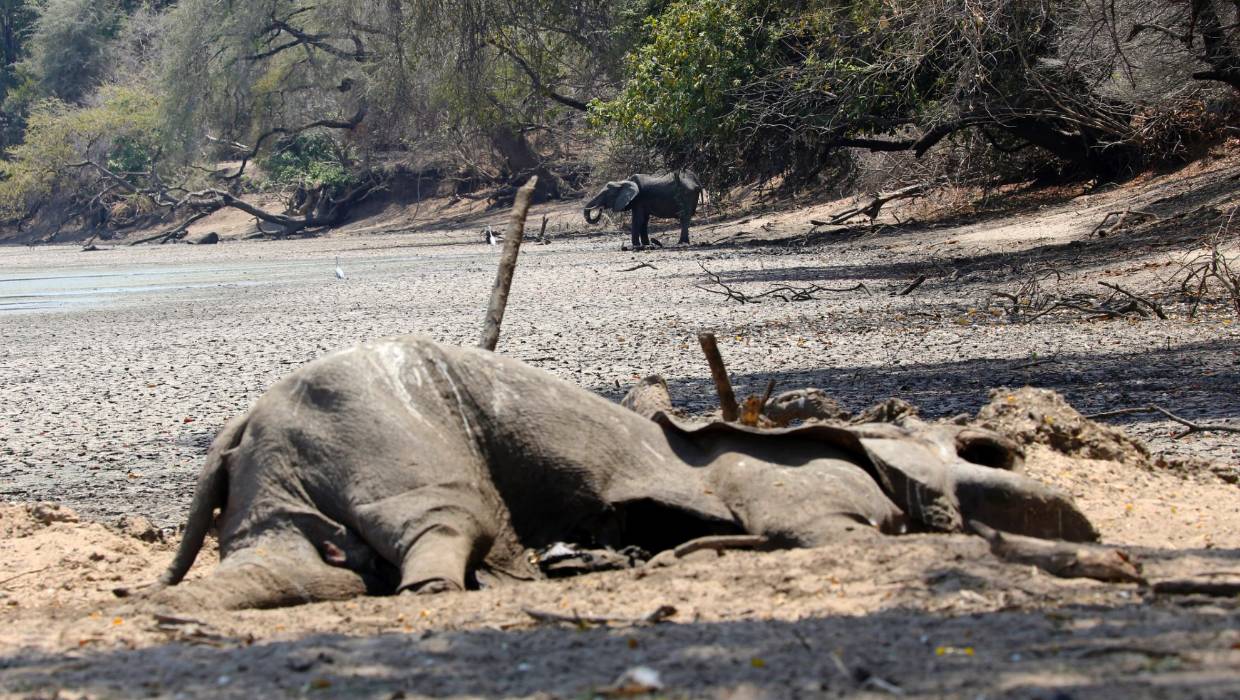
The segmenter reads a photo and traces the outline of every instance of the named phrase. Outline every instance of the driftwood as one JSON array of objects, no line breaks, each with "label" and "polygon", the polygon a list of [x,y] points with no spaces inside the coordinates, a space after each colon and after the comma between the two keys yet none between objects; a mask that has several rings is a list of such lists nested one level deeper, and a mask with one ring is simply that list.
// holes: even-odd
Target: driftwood
[{"label": "driftwood", "polygon": [[969,525],[971,530],[987,540],[994,555],[1002,560],[1019,564],[1032,565],[1053,575],[1064,578],[1087,578],[1106,582],[1129,583],[1146,583],[1140,572],[1140,566],[1132,556],[1122,550],[1103,546],[1045,540],[999,532],[981,523],[970,520]]},{"label": "driftwood", "polygon": [[714,333],[704,332],[698,334],[698,339],[710,367],[712,376],[720,402],[723,421],[734,422],[739,418],[739,409],[726,368],[717,346],[717,341]]},{"label": "driftwood", "polygon": [[480,347],[487,350],[494,351],[497,345],[521,243],[524,233],[525,222],[537,182],[537,176],[532,176],[518,191],[505,237],[504,248],[484,323]]},{"label": "driftwood", "polygon": [[876,220],[882,208],[892,201],[920,196],[933,187],[932,183],[920,183],[904,187],[894,191],[876,194],[870,202],[843,210],[831,216],[825,225],[839,225],[858,215],[865,215],[870,219],[871,223]]}]

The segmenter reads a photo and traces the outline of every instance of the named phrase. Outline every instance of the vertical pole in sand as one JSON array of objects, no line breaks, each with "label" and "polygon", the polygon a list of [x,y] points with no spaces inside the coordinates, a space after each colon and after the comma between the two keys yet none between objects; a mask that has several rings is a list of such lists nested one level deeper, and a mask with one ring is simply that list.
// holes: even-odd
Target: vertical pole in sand
[{"label": "vertical pole in sand", "polygon": [[709,365],[720,403],[723,421],[734,422],[739,418],[739,410],[731,384],[722,358],[718,349],[715,334],[707,332],[698,333],[698,338]]},{"label": "vertical pole in sand", "polygon": [[505,236],[504,245],[499,267],[486,313],[480,347],[493,352],[498,344],[499,335],[518,256],[524,233],[525,223],[538,177],[534,175],[517,191],[511,216]]}]

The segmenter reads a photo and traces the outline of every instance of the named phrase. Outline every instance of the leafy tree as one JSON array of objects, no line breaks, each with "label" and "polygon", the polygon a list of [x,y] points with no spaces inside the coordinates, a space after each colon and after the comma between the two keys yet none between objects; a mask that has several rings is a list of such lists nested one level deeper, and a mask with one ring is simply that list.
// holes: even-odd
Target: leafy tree
[{"label": "leafy tree", "polygon": [[[141,180],[139,173],[151,169],[159,151],[160,131],[158,100],[145,91],[113,86],[102,90],[95,106],[79,107],[51,98],[36,103],[30,113],[23,143],[9,150],[6,160],[0,160],[0,217],[21,217],[53,198],[82,215],[95,215],[119,199],[134,196]],[[81,164],[91,160],[103,163],[123,177],[123,182],[108,181]]]},{"label": "leafy tree", "polygon": [[[677,0],[647,22],[647,40],[627,60],[627,81],[616,98],[595,104],[595,122],[609,124],[619,138],[670,154],[674,162],[693,164],[725,180],[789,174],[797,182],[813,175],[841,147],[923,154],[953,134],[968,130],[983,136],[995,155],[1033,147],[1084,172],[1113,176],[1129,173],[1144,160],[1146,111],[1174,112],[1171,102],[1186,98],[1182,89],[1170,97],[1124,92],[1125,49],[1122,30],[1104,31],[1108,24],[1132,24],[1132,18],[1114,13],[1115,3],[1092,3],[1085,0],[887,0],[807,0],[803,2],[756,3],[751,0]],[[1206,56],[1225,69],[1218,50],[1205,48]],[[1182,85],[1189,73],[1181,63],[1172,70]],[[1139,13],[1138,4],[1129,3],[1125,12]],[[1195,0],[1192,6],[1219,4]]]},{"label": "leafy tree", "polygon": [[47,0],[35,22],[29,42],[29,55],[23,60],[26,68],[43,93],[65,102],[80,103],[91,90],[99,85],[107,67],[109,45],[121,29],[124,16],[118,3],[111,0]]},{"label": "leafy tree", "polygon": [[20,134],[23,128],[25,97],[19,94],[18,98],[10,102],[9,97],[15,90],[19,90],[29,79],[18,67],[19,61],[24,57],[27,36],[37,15],[35,6],[27,0],[0,0],[0,152],[8,144],[20,139]]}]

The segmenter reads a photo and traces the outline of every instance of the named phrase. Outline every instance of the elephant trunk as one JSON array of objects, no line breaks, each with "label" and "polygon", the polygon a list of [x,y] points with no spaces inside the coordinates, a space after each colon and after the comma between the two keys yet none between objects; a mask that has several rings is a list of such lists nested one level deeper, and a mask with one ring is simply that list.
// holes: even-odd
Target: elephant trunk
[{"label": "elephant trunk", "polygon": [[[583,211],[584,217],[587,223],[592,225],[598,223],[602,217],[602,207],[591,207],[587,206]],[[595,212],[592,218],[591,212]]]}]

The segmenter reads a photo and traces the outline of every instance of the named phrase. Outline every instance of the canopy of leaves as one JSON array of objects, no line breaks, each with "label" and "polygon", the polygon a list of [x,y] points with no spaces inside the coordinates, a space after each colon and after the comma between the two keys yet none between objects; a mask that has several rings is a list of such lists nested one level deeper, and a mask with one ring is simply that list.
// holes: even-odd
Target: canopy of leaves
[{"label": "canopy of leaves", "polygon": [[916,149],[919,154],[954,131],[980,129],[997,153],[1030,145],[1087,171],[1116,174],[1138,165],[1146,134],[1136,114],[1184,98],[1193,61],[1179,61],[1177,88],[1160,91],[1143,75],[1144,89],[1137,89],[1139,66],[1168,48],[1168,37],[1160,36],[1154,47],[1125,46],[1120,38],[1142,22],[1166,21],[1167,5],[1134,3],[1093,3],[1080,0],[852,0],[809,0],[793,3],[763,3],[750,0],[677,0],[646,22],[646,40],[628,56],[625,85],[613,99],[595,103],[594,123],[610,125],[617,136],[669,154],[674,163],[693,165],[728,182],[760,176],[813,174],[833,149],[856,146],[885,150]]},{"label": "canopy of leaves", "polygon": [[155,97],[143,91],[113,86],[104,89],[99,95],[99,105],[85,107],[76,107],[52,98],[37,103],[30,112],[24,143],[11,149],[0,163],[0,215],[20,215],[35,203],[59,190],[74,189],[98,174],[76,167],[88,158],[106,164],[112,170],[136,179],[138,173],[150,169],[159,149],[160,136],[159,103]]}]

